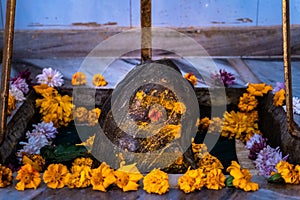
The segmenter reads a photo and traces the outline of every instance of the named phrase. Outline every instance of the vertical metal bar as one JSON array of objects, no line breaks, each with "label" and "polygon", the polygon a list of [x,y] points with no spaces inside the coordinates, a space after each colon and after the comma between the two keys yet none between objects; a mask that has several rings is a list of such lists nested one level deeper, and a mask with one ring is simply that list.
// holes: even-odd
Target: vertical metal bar
[{"label": "vertical metal bar", "polygon": [[284,75],[286,91],[286,109],[287,117],[288,129],[291,134],[293,131],[294,118],[293,113],[292,91],[292,84],[291,63],[291,58],[290,37],[290,19],[289,4],[289,0],[282,0],[282,21],[283,41],[283,48],[284,68]]},{"label": "vertical metal bar", "polygon": [[2,71],[1,86],[1,90],[0,95],[1,93],[0,104],[0,145],[3,141],[5,136],[7,119],[8,96],[9,94],[9,86],[11,67],[11,62],[13,46],[14,28],[15,16],[16,0],[7,0],[6,15],[5,27],[4,36],[3,50],[2,63]]},{"label": "vertical metal bar", "polygon": [[152,23],[151,16],[151,0],[140,0],[140,5],[141,25],[141,59],[142,63],[143,63],[148,60],[151,60],[152,58],[152,38],[151,27]]}]

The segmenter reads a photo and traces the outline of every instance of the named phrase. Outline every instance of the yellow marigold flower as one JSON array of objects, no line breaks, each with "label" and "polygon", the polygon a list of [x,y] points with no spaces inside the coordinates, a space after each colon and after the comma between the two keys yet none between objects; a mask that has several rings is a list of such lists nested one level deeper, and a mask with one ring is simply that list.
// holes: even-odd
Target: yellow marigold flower
[{"label": "yellow marigold flower", "polygon": [[235,161],[232,161],[230,166],[225,170],[230,173],[230,175],[234,178],[232,182],[234,187],[241,189],[242,189],[245,191],[254,191],[258,190],[258,184],[253,182],[250,182],[252,177],[252,176],[249,170],[247,169],[241,169],[239,164]]},{"label": "yellow marigold flower", "polygon": [[285,100],[285,91],[286,90],[282,89],[277,92],[275,94],[273,98],[273,104],[276,106],[282,106]]},{"label": "yellow marigold flower", "polygon": [[88,115],[88,110],[84,107],[78,107],[74,110],[76,111],[73,113],[74,120],[76,120],[80,123],[82,123],[86,121],[87,121]]},{"label": "yellow marigold flower", "polygon": [[80,166],[86,166],[91,167],[93,163],[93,160],[91,158],[87,158],[81,157],[82,158],[77,158],[73,161],[72,165],[75,166],[75,165]]},{"label": "yellow marigold flower", "polygon": [[189,193],[195,191],[196,189],[199,190],[205,185],[205,175],[202,169],[190,170],[189,168],[188,171],[182,176],[178,178],[178,185],[179,189],[185,192],[185,193]]},{"label": "yellow marigold flower", "polygon": [[84,188],[90,186],[91,182],[92,175],[92,171],[91,167],[85,165],[79,166],[81,165],[73,165],[71,169],[71,173],[69,177],[68,182],[67,184],[69,188]]},{"label": "yellow marigold flower", "polygon": [[99,74],[95,74],[93,77],[92,82],[94,86],[106,86],[107,84],[106,80],[104,79],[103,75]]},{"label": "yellow marigold flower", "polygon": [[216,190],[223,189],[221,188],[225,187],[225,180],[226,178],[224,174],[223,174],[221,169],[215,168],[213,169],[207,173],[206,178],[206,184],[205,184],[208,189],[212,189]]},{"label": "yellow marigold flower", "polygon": [[86,83],[86,75],[82,72],[77,72],[73,74],[72,77],[71,83],[73,86],[76,85],[85,85]]},{"label": "yellow marigold flower", "polygon": [[159,169],[154,169],[144,177],[143,184],[144,185],[143,189],[148,193],[155,193],[160,195],[166,193],[169,189],[168,174],[164,172]]},{"label": "yellow marigold flower", "polygon": [[71,97],[67,95],[62,96],[59,94],[53,94],[55,95],[48,96],[44,96],[44,98],[36,100],[36,107],[40,107],[40,111],[39,111],[42,115],[43,116],[42,120],[47,123],[51,122],[52,121],[55,127],[58,128],[62,126],[67,126],[72,119],[72,110],[73,106],[72,101],[72,97]]},{"label": "yellow marigold flower", "polygon": [[106,188],[112,184],[115,183],[116,179],[114,175],[114,170],[110,168],[111,167],[104,162],[97,168],[92,170],[91,185],[92,183],[93,189],[94,190],[98,190],[104,192],[106,192]]},{"label": "yellow marigold flower", "polygon": [[175,104],[174,102],[174,107],[173,108],[174,112],[178,113],[179,114],[184,114],[186,111],[186,107],[184,103],[180,102],[176,102]]},{"label": "yellow marigold flower", "polygon": [[55,90],[55,89],[51,87],[46,84],[42,84],[34,86],[33,87],[36,93],[42,95],[44,97],[49,96],[53,96],[54,94],[54,96],[58,94],[57,90]]},{"label": "yellow marigold flower", "polygon": [[16,180],[19,180],[19,182],[17,183],[15,188],[18,190],[23,190],[26,188],[32,188],[36,189],[39,185],[41,182],[40,173],[34,168],[29,164],[25,164],[27,165],[22,166],[17,175]]},{"label": "yellow marigold flower", "polygon": [[136,98],[140,100],[141,100],[147,95],[143,92],[145,91],[138,91],[136,94]]},{"label": "yellow marigold flower", "polygon": [[11,112],[16,109],[16,100],[9,92],[8,101],[7,115],[11,115]]},{"label": "yellow marigold flower", "polygon": [[253,133],[259,132],[258,129],[258,124],[250,118],[248,114],[237,112],[231,111],[229,114],[226,110],[224,117],[224,121],[221,136],[226,137],[232,138],[234,137],[241,140],[242,142],[246,142],[255,134]]},{"label": "yellow marigold flower", "polygon": [[210,121],[209,127],[208,129],[208,133],[221,133],[222,129],[222,125],[224,120],[218,117],[213,117]]},{"label": "yellow marigold flower", "polygon": [[169,125],[165,125],[160,131],[160,133],[163,133],[163,135],[167,135],[171,137],[171,138],[175,138],[176,139],[181,137],[181,124],[177,125],[171,124],[167,124]]},{"label": "yellow marigold flower", "polygon": [[116,184],[119,188],[123,189],[124,192],[133,190],[137,190],[139,186],[138,181],[143,178],[143,176],[139,171],[136,166],[136,163],[129,165],[123,165],[124,162],[122,162],[120,168],[114,172],[114,173],[116,177]]},{"label": "yellow marigold flower", "polygon": [[139,186],[138,181],[143,178],[143,175],[139,173],[129,173],[122,171],[116,170],[114,173],[116,177],[116,185],[120,188],[125,192],[128,191],[137,190]]},{"label": "yellow marigold flower", "polygon": [[259,84],[249,83],[247,90],[250,95],[259,96],[264,96],[262,95],[268,93],[268,91],[272,90],[272,86],[271,85],[267,85],[264,83]]},{"label": "yellow marigold flower", "polygon": [[11,169],[8,168],[0,164],[0,188],[2,188],[8,186],[12,184],[13,178]]},{"label": "yellow marigold flower", "polygon": [[101,109],[97,108],[94,109],[89,111],[88,114],[88,122],[90,126],[94,126],[98,123],[98,119],[99,119],[101,113]]},{"label": "yellow marigold flower", "polygon": [[258,103],[258,101],[255,97],[255,96],[252,95],[247,93],[244,93],[242,97],[240,97],[240,98],[238,106],[239,109],[244,112],[248,112],[253,110],[257,107]]},{"label": "yellow marigold flower", "polygon": [[85,146],[86,148],[91,150],[93,147],[95,136],[94,134],[93,136],[91,136],[85,141],[79,144],[76,144],[76,146]]},{"label": "yellow marigold flower", "polygon": [[191,82],[194,86],[197,84],[197,77],[192,73],[186,73],[184,76],[184,78]]},{"label": "yellow marigold flower", "polygon": [[203,157],[199,160],[198,165],[198,167],[204,169],[205,174],[206,173],[214,169],[222,169],[224,168],[222,164],[217,157],[211,155],[211,154],[207,152],[205,153],[204,153]]},{"label": "yellow marigold flower", "polygon": [[299,167],[295,168],[297,169],[297,171],[294,169],[294,165],[287,162],[283,160],[276,165],[277,172],[281,174],[282,178],[284,179],[286,183],[297,184],[298,184],[300,180],[299,173]]},{"label": "yellow marigold flower", "polygon": [[207,117],[205,117],[201,119],[198,125],[199,126],[199,130],[202,132],[206,132],[207,131],[210,124],[210,119]]},{"label": "yellow marigold flower", "polygon": [[192,150],[194,155],[194,159],[197,161],[199,161],[205,154],[206,156],[206,154],[208,150],[206,145],[204,144],[197,144],[194,142],[194,138],[192,138]]},{"label": "yellow marigold flower", "polygon": [[61,164],[50,164],[47,169],[44,173],[43,178],[44,182],[46,183],[48,187],[54,189],[59,188],[63,188],[68,181],[69,175],[69,171],[65,165]]},{"label": "yellow marigold flower", "polygon": [[35,154],[31,154],[33,155],[24,155],[22,160],[23,164],[24,165],[29,164],[38,171],[42,171],[45,165],[45,161],[41,155]]}]

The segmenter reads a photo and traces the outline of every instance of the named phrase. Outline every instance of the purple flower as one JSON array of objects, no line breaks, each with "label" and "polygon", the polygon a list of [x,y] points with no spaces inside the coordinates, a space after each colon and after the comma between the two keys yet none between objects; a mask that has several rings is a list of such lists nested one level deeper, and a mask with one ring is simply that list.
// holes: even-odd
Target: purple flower
[{"label": "purple flower", "polygon": [[215,84],[217,85],[221,85],[223,83],[225,87],[229,87],[227,86],[235,84],[235,78],[233,74],[228,72],[224,69],[220,69],[219,72],[218,74],[218,72],[214,73],[211,73],[211,78],[215,80]]},{"label": "purple flower", "polygon": [[31,85],[31,83],[32,79],[30,79],[31,71],[30,73],[29,69],[27,69],[21,72],[19,72],[19,74],[15,77],[11,79],[12,83],[13,83],[19,78],[24,79],[27,84],[30,85]]},{"label": "purple flower", "polygon": [[266,143],[267,139],[263,138],[262,136],[258,134],[254,134],[254,136],[246,143],[246,147],[249,151],[250,150],[248,157],[248,158],[252,160],[256,160],[257,158],[257,154],[263,149],[267,146]]},{"label": "purple flower", "polygon": [[27,94],[29,92],[29,88],[27,82],[26,84],[26,80],[19,77],[16,79],[14,79],[16,80],[12,82],[12,86],[14,86],[20,90],[25,94]]},{"label": "purple flower", "polygon": [[256,167],[259,171],[259,175],[265,176],[269,177],[270,176],[272,172],[277,172],[276,168],[276,164],[282,160],[286,160],[288,156],[284,156],[286,157],[282,158],[282,153],[278,147],[275,149],[267,145],[267,147],[266,147],[260,151],[257,155],[257,159],[253,162],[256,164]]},{"label": "purple flower", "polygon": [[42,122],[35,125],[31,125],[35,128],[32,131],[32,133],[27,132],[26,134],[28,138],[29,137],[31,136],[29,135],[36,135],[41,134],[46,136],[48,138],[46,139],[51,139],[55,138],[57,133],[58,133],[56,127],[53,126],[53,122],[48,123]]},{"label": "purple flower", "polygon": [[282,89],[286,90],[285,89],[285,84],[280,82],[276,82],[276,86],[274,88],[272,92],[274,93],[272,94],[274,94]]}]

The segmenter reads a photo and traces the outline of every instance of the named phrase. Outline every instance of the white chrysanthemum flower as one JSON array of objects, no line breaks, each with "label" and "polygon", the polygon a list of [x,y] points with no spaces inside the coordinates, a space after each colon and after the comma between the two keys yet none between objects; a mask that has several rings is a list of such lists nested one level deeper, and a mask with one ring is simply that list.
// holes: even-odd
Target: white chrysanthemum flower
[{"label": "white chrysanthemum flower", "polygon": [[10,94],[18,101],[23,101],[27,98],[24,97],[24,93],[18,88],[14,85],[11,85],[11,86],[9,90]]},{"label": "white chrysanthemum flower", "polygon": [[40,123],[39,123],[36,125],[31,125],[35,128],[32,130],[32,134],[36,133],[34,132],[39,133],[44,135],[48,138],[46,139],[53,139],[57,136],[56,135],[58,132],[56,128],[56,127],[53,126],[53,122],[45,123],[44,121]]},{"label": "white chrysanthemum flower", "polygon": [[[296,97],[293,97],[292,101],[293,99],[293,113],[300,115],[300,98]],[[286,106],[283,106],[283,107],[286,112]]]},{"label": "white chrysanthemum flower", "polygon": [[50,143],[46,137],[45,135],[37,135],[29,137],[28,142],[20,142],[21,145],[24,145],[22,149],[17,153],[20,155],[24,154],[40,154],[40,149],[45,146],[50,144]]},{"label": "white chrysanthemum flower", "polygon": [[37,75],[38,83],[42,84],[46,84],[51,87],[57,87],[63,85],[64,81],[63,79],[63,75],[58,71],[51,68],[44,68],[42,74]]}]

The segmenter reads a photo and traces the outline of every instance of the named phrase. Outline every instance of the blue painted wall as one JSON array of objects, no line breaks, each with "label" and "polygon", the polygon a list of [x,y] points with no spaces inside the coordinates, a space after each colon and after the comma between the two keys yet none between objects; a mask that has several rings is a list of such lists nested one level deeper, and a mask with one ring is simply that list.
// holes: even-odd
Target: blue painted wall
[{"label": "blue painted wall", "polygon": [[[152,18],[154,26],[167,27],[211,26],[254,26],[277,25],[281,24],[281,0],[152,0]],[[112,22],[117,24],[114,26],[129,26],[138,27],[140,24],[139,4],[140,0],[39,0],[17,0],[16,17],[16,23],[15,27],[20,30],[27,29],[46,29],[83,28],[73,24],[94,22],[94,25],[101,24],[101,25]],[[291,0],[291,24],[300,24],[300,0]],[[5,16],[6,0],[0,0],[1,4],[1,27],[3,30],[3,23]]]}]

